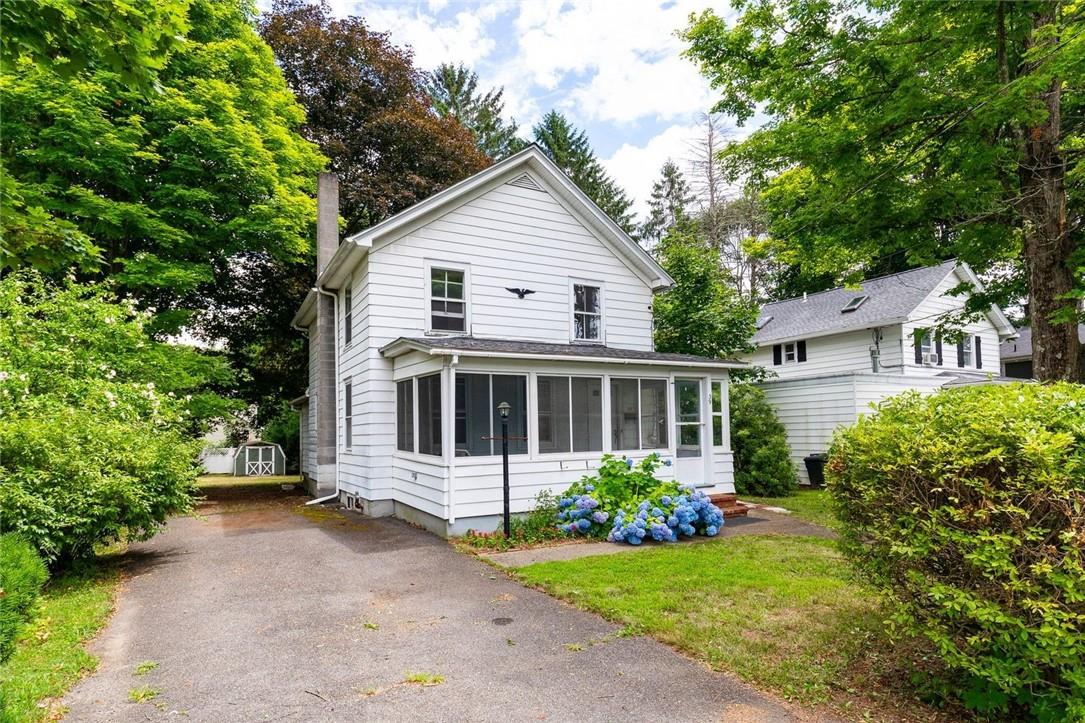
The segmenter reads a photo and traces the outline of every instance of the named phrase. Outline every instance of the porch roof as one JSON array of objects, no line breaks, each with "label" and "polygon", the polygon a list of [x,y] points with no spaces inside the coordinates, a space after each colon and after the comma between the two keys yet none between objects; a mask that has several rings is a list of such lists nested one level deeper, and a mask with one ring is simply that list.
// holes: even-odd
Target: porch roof
[{"label": "porch roof", "polygon": [[385,357],[394,358],[410,351],[418,351],[434,355],[517,359],[566,360],[587,361],[610,364],[639,364],[684,367],[705,367],[731,369],[749,368],[749,364],[733,359],[714,358],[683,354],[665,353],[617,348],[598,344],[564,344],[505,339],[479,338],[467,336],[414,338],[401,337],[381,348],[380,352]]}]

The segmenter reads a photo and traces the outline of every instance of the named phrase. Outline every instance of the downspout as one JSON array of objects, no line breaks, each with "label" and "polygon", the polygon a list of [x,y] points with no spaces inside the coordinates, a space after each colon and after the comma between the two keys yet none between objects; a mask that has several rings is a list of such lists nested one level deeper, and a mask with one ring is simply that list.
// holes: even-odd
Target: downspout
[{"label": "downspout", "polygon": [[336,449],[335,472],[335,489],[332,494],[305,502],[306,506],[320,504],[333,500],[338,500],[340,493],[340,475],[341,453],[339,439],[339,407],[338,403],[339,383],[340,354],[338,316],[338,296],[318,285],[313,287],[316,292],[332,299],[334,342],[333,380],[335,415],[335,445]]}]

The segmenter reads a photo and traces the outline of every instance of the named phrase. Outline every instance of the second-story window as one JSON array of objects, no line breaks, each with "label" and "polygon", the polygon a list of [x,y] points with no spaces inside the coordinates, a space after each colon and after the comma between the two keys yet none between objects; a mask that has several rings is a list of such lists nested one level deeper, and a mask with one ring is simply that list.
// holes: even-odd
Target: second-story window
[{"label": "second-story window", "polygon": [[578,283],[574,283],[572,287],[573,303],[573,339],[580,341],[602,341],[603,335],[602,290],[600,286]]},{"label": "second-story window", "polygon": [[462,332],[466,330],[465,272],[461,269],[453,269],[433,267],[430,270],[430,328],[435,331],[455,331]]}]

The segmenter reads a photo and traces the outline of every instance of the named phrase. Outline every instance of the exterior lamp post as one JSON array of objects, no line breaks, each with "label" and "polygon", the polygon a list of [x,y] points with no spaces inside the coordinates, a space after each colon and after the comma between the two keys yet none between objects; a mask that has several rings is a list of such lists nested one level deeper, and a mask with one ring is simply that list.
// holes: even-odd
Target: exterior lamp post
[{"label": "exterior lamp post", "polygon": [[497,406],[501,421],[502,431],[501,435],[502,447],[503,481],[503,528],[506,539],[510,538],[510,499],[508,433],[508,419],[511,407],[507,402],[502,401]]}]

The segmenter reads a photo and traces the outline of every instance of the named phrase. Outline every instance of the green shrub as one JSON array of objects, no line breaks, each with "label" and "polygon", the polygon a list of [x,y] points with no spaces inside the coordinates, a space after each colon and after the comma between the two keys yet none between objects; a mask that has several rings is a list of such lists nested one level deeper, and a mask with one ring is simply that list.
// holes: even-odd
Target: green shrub
[{"label": "green shrub", "polygon": [[1023,712],[1039,720],[1085,720],[1085,411],[1085,386],[1062,384],[989,385],[948,390],[926,398],[911,392],[881,403],[878,413],[837,434],[829,454],[828,483],[843,530],[843,545],[852,562],[887,591],[894,606],[893,623],[905,631],[930,638],[945,661],[972,681],[963,694],[965,704],[990,713]]},{"label": "green shrub", "polygon": [[6,661],[14,651],[16,638],[20,629],[30,618],[33,606],[47,578],[45,565],[32,546],[25,540],[13,533],[0,534],[0,663]]},{"label": "green shrub", "polygon": [[774,497],[790,495],[797,487],[797,479],[784,429],[761,389],[746,383],[737,383],[730,386],[731,445],[734,455],[735,492],[748,495]]},{"label": "green shrub", "polygon": [[222,360],[192,348],[155,342],[144,326],[151,316],[128,303],[112,301],[108,288],[74,284],[50,285],[34,274],[21,272],[0,279],[0,529],[21,533],[54,566],[91,553],[97,543],[150,537],[171,513],[188,510],[197,472],[195,432],[206,427],[206,419],[222,414],[232,406],[208,389],[227,385],[232,376]]},{"label": "green shrub", "polygon": [[558,510],[556,497],[547,489],[537,494],[534,508],[526,514],[512,516],[510,523],[510,536],[506,541],[503,531],[500,527],[494,532],[470,530],[462,537],[462,541],[473,547],[485,549],[507,549],[541,543],[551,540],[566,538],[558,529],[555,522]]},{"label": "green shrub", "polygon": [[[608,454],[603,455],[599,468],[595,475],[586,475],[569,487],[562,497],[573,497],[590,492],[591,496],[600,502],[599,509],[612,516],[619,510],[626,507],[635,506],[643,499],[653,494],[666,494],[673,490],[677,495],[678,484],[674,482],[663,482],[654,475],[661,463],[658,454],[652,453],[633,466],[626,458]],[[667,491],[658,491],[662,484],[668,485]]]}]

